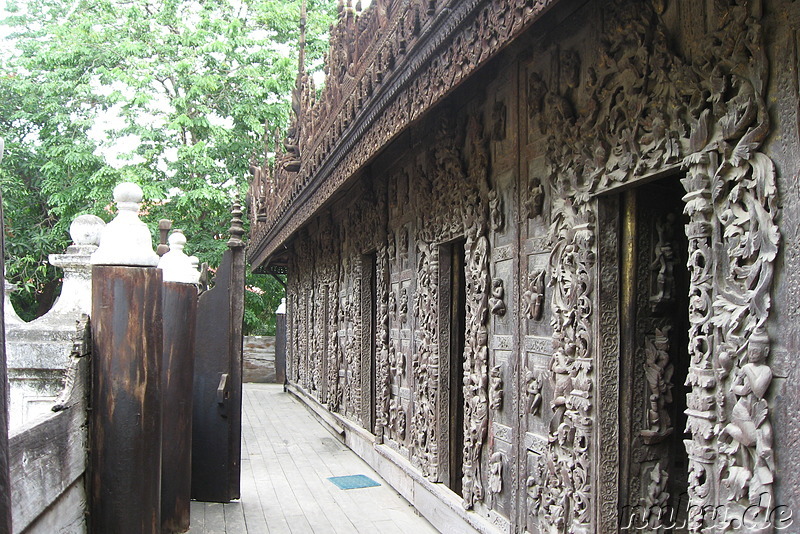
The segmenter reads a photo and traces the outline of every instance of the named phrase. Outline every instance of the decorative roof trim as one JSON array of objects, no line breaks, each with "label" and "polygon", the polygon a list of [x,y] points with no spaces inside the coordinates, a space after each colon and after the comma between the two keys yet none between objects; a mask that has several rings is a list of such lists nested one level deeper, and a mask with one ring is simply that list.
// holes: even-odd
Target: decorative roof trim
[{"label": "decorative roof trim", "polygon": [[[297,138],[273,169],[256,170],[250,194],[252,227],[248,258],[255,267],[262,264],[360,169],[376,156],[387,144],[428,112],[456,87],[487,62],[558,1],[555,0],[450,0],[439,7],[428,7],[427,20],[419,21],[422,1],[375,0],[359,17],[352,17],[352,7],[340,11],[339,26],[333,32],[327,85],[320,101],[312,101],[313,85],[301,82],[294,104],[298,119],[289,136]],[[352,54],[354,31],[349,35],[341,31],[342,26],[367,26],[382,13],[390,12],[382,31],[375,31],[375,41],[366,46],[360,67],[354,67],[358,75],[339,84],[334,75],[337,58]],[[300,172],[286,172],[292,156],[300,156]],[[415,24],[419,25],[418,36],[409,44],[409,34]],[[391,58],[394,53],[404,56],[393,65]],[[320,109],[332,111],[326,117],[320,116]],[[369,19],[361,25],[362,17]]]}]

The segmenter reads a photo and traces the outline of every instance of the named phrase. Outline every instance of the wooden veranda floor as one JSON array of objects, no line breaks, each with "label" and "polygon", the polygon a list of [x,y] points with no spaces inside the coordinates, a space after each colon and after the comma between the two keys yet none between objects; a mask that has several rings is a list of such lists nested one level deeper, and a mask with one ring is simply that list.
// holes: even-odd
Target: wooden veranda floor
[{"label": "wooden veranda floor", "polygon": [[[228,504],[191,502],[191,534],[268,534],[277,533],[308,534],[344,533],[419,534],[433,533],[437,531],[362,460],[334,437],[310,414],[306,408],[279,385],[244,384],[242,430],[243,435],[241,501]],[[382,484],[377,487],[341,491],[327,477],[363,474]]]}]

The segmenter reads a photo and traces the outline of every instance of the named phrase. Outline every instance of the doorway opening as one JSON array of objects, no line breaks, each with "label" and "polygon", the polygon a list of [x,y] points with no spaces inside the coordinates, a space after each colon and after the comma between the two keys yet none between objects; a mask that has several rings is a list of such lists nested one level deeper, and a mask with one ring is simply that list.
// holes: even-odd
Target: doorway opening
[{"label": "doorway opening", "polygon": [[449,326],[450,351],[449,358],[449,415],[449,461],[447,486],[458,495],[462,495],[462,486],[464,451],[464,389],[463,385],[466,313],[465,245],[464,239],[449,244],[448,249],[450,279]]},{"label": "doorway opening", "polygon": [[361,255],[361,281],[359,299],[362,304],[361,311],[362,330],[361,335],[362,347],[360,355],[361,367],[365,372],[361,376],[359,383],[362,389],[362,395],[357,412],[363,426],[371,432],[375,433],[376,417],[376,406],[377,378],[376,374],[377,358],[376,338],[378,305],[377,300],[377,254],[373,253]]},{"label": "doorway opening", "polygon": [[689,220],[684,214],[683,189],[677,177],[673,176],[640,186],[624,193],[621,205],[621,318],[620,443],[623,462],[620,480],[620,503],[624,511],[620,518],[623,524],[648,532],[685,533],[688,507],[688,455],[684,445],[688,388],[685,384],[689,366],[689,274],[687,266],[688,244],[684,227]]},{"label": "doorway opening", "polygon": [[369,336],[370,343],[369,358],[369,431],[375,433],[376,427],[377,414],[376,410],[377,390],[377,377],[376,373],[377,361],[377,323],[378,319],[377,314],[378,309],[377,276],[377,255],[373,253],[367,257],[367,266],[369,274],[370,307]]}]

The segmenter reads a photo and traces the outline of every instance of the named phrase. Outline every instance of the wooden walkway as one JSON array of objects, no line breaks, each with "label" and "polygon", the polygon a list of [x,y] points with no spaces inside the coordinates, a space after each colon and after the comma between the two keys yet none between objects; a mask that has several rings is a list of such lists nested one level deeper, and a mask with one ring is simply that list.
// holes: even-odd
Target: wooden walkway
[{"label": "wooden walkway", "polygon": [[[363,461],[327,431],[298,400],[284,392],[281,385],[244,384],[242,430],[243,435],[241,501],[228,504],[191,502],[191,534],[271,534],[276,533],[309,534],[345,533],[416,534],[436,533],[435,529]],[[327,477],[363,474],[382,484],[377,487],[341,491]]]}]

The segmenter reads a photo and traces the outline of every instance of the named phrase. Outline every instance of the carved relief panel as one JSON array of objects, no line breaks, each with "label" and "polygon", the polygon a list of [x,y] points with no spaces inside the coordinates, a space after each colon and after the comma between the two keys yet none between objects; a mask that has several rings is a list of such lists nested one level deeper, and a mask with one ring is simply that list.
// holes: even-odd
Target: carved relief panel
[{"label": "carved relief panel", "polygon": [[[553,134],[548,141],[549,180],[553,198],[550,238],[553,246],[548,269],[552,298],[554,354],[550,371],[553,388],[553,417],[549,429],[543,491],[538,501],[540,525],[579,532],[615,530],[619,505],[612,479],[601,476],[595,488],[588,483],[598,461],[602,469],[616,461],[611,454],[618,422],[597,417],[597,403],[605,409],[611,389],[597,386],[597,372],[613,365],[592,341],[594,333],[607,336],[605,317],[596,315],[597,245],[606,228],[599,229],[596,194],[681,165],[686,168],[684,210],[688,217],[689,311],[688,428],[692,438],[684,441],[688,452],[689,530],[700,531],[713,520],[706,512],[718,505],[739,516],[748,498],[760,509],[771,501],[774,467],[768,404],[764,396],[773,376],[767,363],[768,343],[763,327],[767,319],[772,268],[778,241],[773,163],[759,149],[769,129],[763,93],[766,67],[758,19],[759,7],[745,2],[718,5],[710,12],[708,37],[687,60],[670,48],[668,3],[656,2],[639,10],[625,2],[608,2],[596,61],[581,74],[580,91],[565,90],[563,80],[539,74],[546,104],[542,109]],[[669,371],[663,364],[664,333],[651,337],[649,372],[657,384]],[[663,405],[655,398],[640,438],[651,440],[666,432]],[[642,494],[656,500],[663,498],[663,471],[651,466]],[[670,292],[662,256],[654,262],[656,301]],[[591,447],[599,431],[599,450]],[[558,54],[559,74],[565,58]],[[639,385],[650,388],[646,378]]]},{"label": "carved relief panel", "polygon": [[502,531],[510,530],[513,522],[520,488],[515,481],[519,479],[521,466],[518,439],[520,428],[519,419],[520,389],[518,380],[520,365],[518,357],[520,342],[516,335],[518,311],[517,306],[519,295],[516,281],[519,268],[518,255],[519,241],[517,191],[519,131],[519,100],[515,69],[508,68],[487,87],[484,120],[491,154],[486,199],[488,210],[490,258],[487,267],[490,275],[489,298],[489,344],[488,378],[489,426],[484,460],[487,471],[486,485],[488,492],[483,502],[474,504],[476,511],[483,514]]}]

